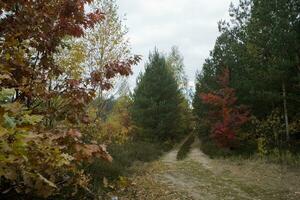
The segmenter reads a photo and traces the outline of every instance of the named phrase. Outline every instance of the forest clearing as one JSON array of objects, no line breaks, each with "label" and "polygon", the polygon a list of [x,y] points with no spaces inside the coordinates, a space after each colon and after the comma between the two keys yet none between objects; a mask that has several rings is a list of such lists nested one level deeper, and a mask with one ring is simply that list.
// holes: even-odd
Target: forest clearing
[{"label": "forest clearing", "polygon": [[0,0],[0,200],[177,200],[300,200],[300,0],[151,0]]}]

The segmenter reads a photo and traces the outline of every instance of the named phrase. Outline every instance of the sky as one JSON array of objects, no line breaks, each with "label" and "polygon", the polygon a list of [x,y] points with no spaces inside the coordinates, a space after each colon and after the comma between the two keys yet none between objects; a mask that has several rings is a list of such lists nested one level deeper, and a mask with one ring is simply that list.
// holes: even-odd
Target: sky
[{"label": "sky", "polygon": [[168,53],[173,45],[177,45],[184,58],[185,69],[189,82],[190,87],[194,85],[195,76],[197,71],[200,71],[205,60],[209,56],[209,52],[213,49],[215,41],[219,34],[217,22],[223,19],[229,19],[228,9],[231,2],[237,4],[238,0],[117,0],[120,15],[125,15],[126,20],[123,22],[129,29],[128,35],[131,45],[133,54],[143,55],[143,59],[141,63],[133,69],[134,74],[129,79],[129,83],[131,88],[135,87],[136,79],[138,75],[144,68],[144,64],[148,58],[149,51],[153,51],[155,47],[160,51],[164,53]]}]

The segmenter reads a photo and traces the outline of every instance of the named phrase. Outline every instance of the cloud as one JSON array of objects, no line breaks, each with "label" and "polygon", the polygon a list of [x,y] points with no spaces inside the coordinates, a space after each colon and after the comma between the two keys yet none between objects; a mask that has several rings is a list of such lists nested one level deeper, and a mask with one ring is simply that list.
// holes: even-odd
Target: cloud
[{"label": "cloud", "polygon": [[[231,0],[147,0],[117,0],[120,10],[120,14],[126,14],[126,21],[124,22],[129,28],[129,36],[134,54],[143,54],[143,60],[140,65],[134,68],[134,74],[130,79],[130,84],[133,88],[137,76],[143,69],[144,64],[148,57],[148,53],[156,47],[161,51],[168,52],[173,45],[177,45],[184,57],[186,67],[185,69],[190,82],[194,82],[196,71],[200,70],[205,60],[209,55],[209,51],[213,49],[214,43],[218,35],[217,22],[222,19],[228,19],[228,11]],[[237,4],[238,0],[233,0],[233,3]]]}]

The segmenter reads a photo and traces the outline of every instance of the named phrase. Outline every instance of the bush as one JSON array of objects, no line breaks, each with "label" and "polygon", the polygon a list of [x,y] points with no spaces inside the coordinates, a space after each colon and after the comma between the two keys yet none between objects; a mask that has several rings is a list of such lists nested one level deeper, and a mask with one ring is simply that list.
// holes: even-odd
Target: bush
[{"label": "bush", "polygon": [[201,137],[201,143],[200,147],[201,151],[207,155],[211,158],[219,157],[223,157],[228,156],[230,152],[226,149],[219,148],[212,140],[207,137],[203,137],[202,139]]},{"label": "bush", "polygon": [[182,159],[186,158],[187,154],[190,152],[191,146],[194,142],[195,141],[195,137],[194,134],[191,134],[188,138],[181,146],[177,154],[177,160],[184,160]]},{"label": "bush", "polygon": [[262,156],[259,153],[258,155],[260,158],[261,159],[266,161],[272,163],[289,166],[299,167],[300,165],[300,154],[294,154],[291,152],[287,150],[284,150],[274,149],[270,151],[268,155]]},{"label": "bush", "polygon": [[[279,148],[270,149],[266,152],[261,152],[264,150],[256,151],[256,145],[255,141],[245,142],[245,141],[239,145],[237,149],[224,149],[220,148],[208,137],[204,137],[200,137],[201,142],[200,149],[207,155],[211,158],[226,158],[232,160],[239,160],[248,159],[259,160],[270,163],[277,164],[294,167],[300,167],[300,154],[294,153],[285,149],[277,149]],[[263,145],[263,141],[260,141],[262,147],[259,148],[264,149]]]},{"label": "bush", "polygon": [[93,163],[87,167],[88,173],[92,175],[93,180],[92,182],[94,191],[99,192],[104,189],[103,179],[106,178],[111,182],[116,181],[119,177],[128,175],[133,172],[130,169],[132,165],[137,162],[149,162],[158,159],[165,151],[169,150],[172,146],[168,143],[156,143],[145,141],[134,141],[130,140],[126,143],[122,144],[113,144],[108,147],[108,151],[109,151],[113,158],[112,163],[103,162],[102,160],[98,160]]}]

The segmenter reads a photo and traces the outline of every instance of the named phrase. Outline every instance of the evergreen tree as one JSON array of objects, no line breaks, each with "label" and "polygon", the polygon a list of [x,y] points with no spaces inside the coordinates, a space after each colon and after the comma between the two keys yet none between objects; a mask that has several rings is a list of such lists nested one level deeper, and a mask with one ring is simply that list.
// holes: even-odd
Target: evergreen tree
[{"label": "evergreen tree", "polygon": [[168,66],[164,56],[160,54],[156,49],[155,52],[149,56],[149,63],[145,67],[145,73],[140,75],[137,83],[137,87],[134,92],[133,97],[134,100],[132,112],[132,117],[135,124],[136,125],[141,136],[150,139],[166,140],[169,139],[174,140],[178,138],[183,131],[183,127],[181,121],[180,104],[182,101],[177,82],[174,77]]},{"label": "evergreen tree", "polygon": [[197,117],[199,127],[204,128],[199,132],[207,134],[207,117],[209,112],[208,108],[199,97],[199,93],[208,93],[219,89],[217,84],[217,77],[221,75],[223,69],[228,67],[230,74],[229,86],[235,90],[238,100],[237,104],[247,105],[251,110],[252,115],[262,120],[267,118],[274,110],[279,110],[279,116],[284,119],[280,122],[285,128],[285,134],[280,135],[280,138],[288,140],[289,136],[300,131],[296,128],[292,128],[299,118],[299,79],[300,75],[299,60],[300,19],[299,21],[300,2],[295,0],[276,0],[272,1],[264,0],[241,0],[238,6],[231,6],[230,11],[231,21],[227,23],[223,21],[219,23],[220,36],[217,38],[215,46],[205,63],[201,72],[197,77],[196,92],[193,103],[194,111]]},{"label": "evergreen tree", "polygon": [[173,46],[171,49],[170,53],[167,55],[166,59],[167,65],[173,75],[173,76],[177,82],[180,91],[180,95],[182,96],[180,105],[181,109],[181,123],[184,128],[187,132],[191,130],[192,127],[190,122],[191,122],[193,115],[192,117],[192,112],[190,108],[191,102],[192,101],[190,93],[191,92],[188,87],[188,79],[186,74],[184,70],[185,66],[184,63],[184,59],[182,55],[177,46]]}]

